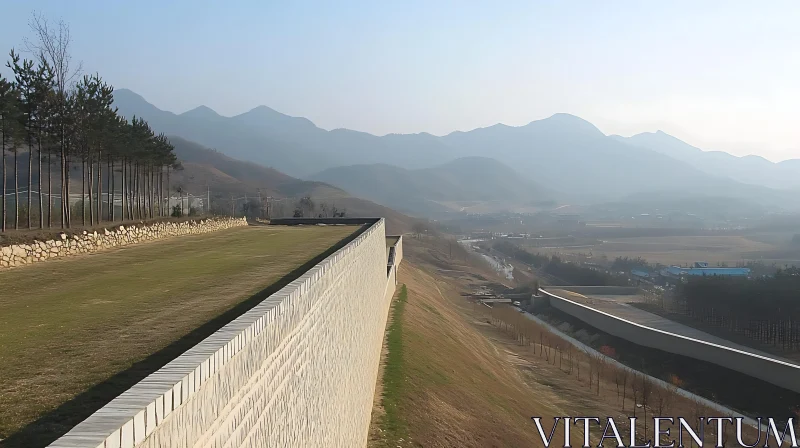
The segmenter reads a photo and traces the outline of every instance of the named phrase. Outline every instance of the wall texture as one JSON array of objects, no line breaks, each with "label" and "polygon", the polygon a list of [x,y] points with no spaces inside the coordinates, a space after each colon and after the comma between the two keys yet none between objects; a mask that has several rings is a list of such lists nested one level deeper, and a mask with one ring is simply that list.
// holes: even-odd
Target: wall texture
[{"label": "wall texture", "polygon": [[581,294],[619,295],[634,295],[642,293],[641,289],[636,287],[614,286],[564,286],[548,285],[548,289],[561,289]]},{"label": "wall texture", "polygon": [[322,446],[353,447],[366,446],[381,347],[390,301],[395,289],[396,264],[386,271],[385,225],[383,219],[377,220],[358,237],[294,281],[115,399],[54,443],[52,447],[126,448],[137,447],[311,447]]},{"label": "wall texture", "polygon": [[178,223],[168,222],[147,225],[126,227],[121,225],[110,230],[105,229],[101,232],[95,231],[91,233],[84,231],[79,235],[68,236],[65,232],[61,234],[59,239],[23,244],[0,247],[0,269],[21,266],[52,259],[95,252],[115,247],[181,235],[200,234],[234,227],[248,225],[244,218],[216,218],[196,221],[186,221]]},{"label": "wall texture", "polygon": [[734,370],[796,392],[800,392],[800,367],[792,364],[723,346],[652,328],[620,318],[540,289],[542,293],[549,296],[551,306],[573,316],[602,331],[640,345],[708,362]]}]

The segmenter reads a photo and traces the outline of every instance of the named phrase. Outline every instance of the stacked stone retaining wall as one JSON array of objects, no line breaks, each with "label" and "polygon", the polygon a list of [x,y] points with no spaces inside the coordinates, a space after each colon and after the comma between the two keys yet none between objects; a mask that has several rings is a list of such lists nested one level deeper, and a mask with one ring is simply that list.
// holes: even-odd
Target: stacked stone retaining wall
[{"label": "stacked stone retaining wall", "polygon": [[362,447],[366,445],[385,326],[391,299],[394,293],[398,258],[386,273],[385,222],[381,219],[374,222],[352,241],[267,299],[113,400],[52,445],[59,448],[206,447]]},{"label": "stacked stone retaining wall", "polygon": [[63,233],[56,239],[44,241],[35,241],[29,244],[19,244],[0,247],[0,269],[27,265],[52,259],[96,252],[119,246],[122,246],[183,235],[199,234],[248,225],[245,218],[210,218],[204,220],[177,222],[162,222],[149,225],[129,226],[122,225],[100,231],[84,231],[80,234],[70,235]]}]

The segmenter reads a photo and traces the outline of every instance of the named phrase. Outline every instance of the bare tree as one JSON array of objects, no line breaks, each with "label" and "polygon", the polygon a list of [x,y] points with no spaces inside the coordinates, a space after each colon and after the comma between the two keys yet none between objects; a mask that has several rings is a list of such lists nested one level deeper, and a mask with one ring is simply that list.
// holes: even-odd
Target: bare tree
[{"label": "bare tree", "polygon": [[641,388],[642,384],[638,380],[638,375],[634,373],[631,383],[631,387],[633,402],[634,400],[633,407],[634,417],[636,417],[636,411],[639,399],[640,399]]},{"label": "bare tree", "polygon": [[629,371],[625,368],[620,368],[620,375],[622,390],[622,409],[624,412],[627,392],[627,383],[629,375]]},{"label": "bare tree", "polygon": [[34,13],[29,26],[35,36],[34,40],[25,39],[26,50],[33,54],[41,64],[49,66],[54,76],[54,111],[55,131],[59,143],[61,162],[62,196],[62,227],[70,227],[69,188],[69,160],[67,139],[68,91],[76,78],[82,72],[82,63],[72,64],[72,58],[70,52],[72,40],[69,26],[61,19],[55,24],[51,24],[42,14]]},{"label": "bare tree", "polygon": [[647,433],[647,406],[653,391],[653,386],[644,374],[641,374],[641,396],[642,406],[644,414],[644,425],[645,433]]},{"label": "bare tree", "polygon": [[653,396],[658,417],[659,416],[663,416],[665,411],[671,406],[677,391],[674,387],[665,388],[659,387],[654,387]]}]

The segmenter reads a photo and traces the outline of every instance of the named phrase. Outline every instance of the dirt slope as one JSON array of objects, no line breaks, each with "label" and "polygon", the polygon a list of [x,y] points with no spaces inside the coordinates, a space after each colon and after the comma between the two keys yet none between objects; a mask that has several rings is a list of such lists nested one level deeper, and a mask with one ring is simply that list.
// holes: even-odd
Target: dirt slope
[{"label": "dirt slope", "polygon": [[[536,389],[527,384],[521,372],[514,364],[513,358],[476,329],[476,324],[466,316],[466,308],[472,306],[459,294],[463,284],[452,277],[436,277],[437,268],[414,256],[415,247],[411,247],[411,257],[405,259],[400,269],[399,282],[407,286],[407,299],[402,316],[402,374],[404,381],[400,390],[393,391],[399,404],[400,428],[388,429],[379,403],[373,419],[369,446],[381,447],[412,446],[437,447],[521,447],[542,446],[531,416],[542,416],[545,422],[552,422],[553,415],[564,415],[563,411],[550,404],[559,401],[555,394],[545,389]],[[465,269],[460,278],[485,279],[492,274],[486,272],[474,274],[475,269],[455,265],[453,272]]]}]

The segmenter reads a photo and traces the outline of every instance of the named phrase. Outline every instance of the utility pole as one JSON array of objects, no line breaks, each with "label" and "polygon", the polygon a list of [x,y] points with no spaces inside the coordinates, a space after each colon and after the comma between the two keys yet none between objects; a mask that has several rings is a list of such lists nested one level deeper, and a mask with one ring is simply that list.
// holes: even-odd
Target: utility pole
[{"label": "utility pole", "polygon": [[232,215],[235,219],[235,203],[233,195],[231,195],[231,201],[232,211]]},{"label": "utility pole", "polygon": [[206,210],[206,214],[207,216],[210,215],[211,211],[210,194],[210,187],[207,183],[207,197]]}]

